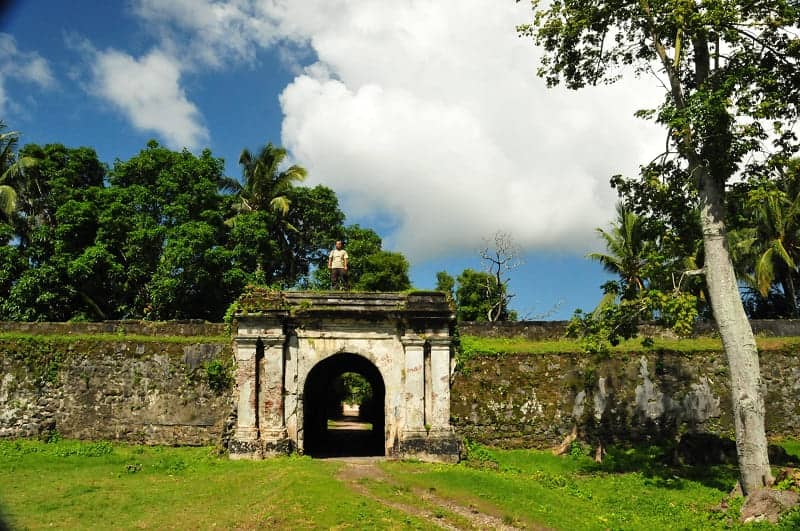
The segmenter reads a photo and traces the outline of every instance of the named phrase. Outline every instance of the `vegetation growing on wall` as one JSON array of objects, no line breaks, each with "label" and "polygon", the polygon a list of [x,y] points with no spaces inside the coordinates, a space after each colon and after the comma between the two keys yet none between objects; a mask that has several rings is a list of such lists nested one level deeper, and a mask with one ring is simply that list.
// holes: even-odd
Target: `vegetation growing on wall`
[{"label": "vegetation growing on wall", "polygon": [[289,305],[283,292],[268,286],[247,285],[241,295],[232,305],[226,313],[226,318],[235,316],[235,312],[241,312],[245,314],[265,310],[273,310],[288,309]]},{"label": "vegetation growing on wall", "polygon": [[[104,358],[110,352],[117,352],[119,344],[132,345],[171,345],[224,344],[227,348],[231,339],[226,336],[159,336],[104,334],[95,334],[91,335],[0,333],[0,362],[10,370],[24,369],[14,376],[16,381],[32,381],[38,389],[48,385],[60,384],[60,370],[72,359],[79,356]],[[208,363],[205,368],[209,386],[217,392],[229,389],[232,384],[230,361],[215,359]],[[124,350],[126,356],[138,356],[136,348]]]},{"label": "vegetation growing on wall", "polygon": [[203,365],[209,386],[213,391],[219,394],[231,391],[233,383],[233,368],[230,362],[227,363],[219,359],[215,359],[207,362]]}]

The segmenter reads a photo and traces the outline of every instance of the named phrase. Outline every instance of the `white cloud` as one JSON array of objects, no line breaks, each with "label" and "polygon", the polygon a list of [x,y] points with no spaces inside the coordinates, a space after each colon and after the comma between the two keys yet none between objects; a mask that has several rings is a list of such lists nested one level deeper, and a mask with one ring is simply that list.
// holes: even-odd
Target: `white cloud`
[{"label": "white cloud", "polygon": [[0,33],[0,114],[7,114],[10,108],[17,108],[17,104],[9,99],[6,93],[5,86],[7,80],[11,79],[32,84],[45,89],[55,87],[55,79],[47,61],[35,52],[26,52],[18,49],[16,41],[10,34]]},{"label": "white cloud", "polygon": [[136,129],[154,132],[162,136],[166,144],[173,149],[196,148],[208,139],[208,131],[202,124],[202,118],[196,106],[187,99],[184,89],[180,85],[181,71],[178,61],[157,49],[138,59],[119,51],[112,49],[100,52],[92,52],[92,92],[119,108]]},{"label": "white cloud", "polygon": [[268,19],[256,16],[254,5],[247,1],[173,0],[166,2],[151,0],[138,0],[133,3],[132,10],[156,36],[157,44],[148,54],[138,58],[113,48],[99,53],[88,41],[68,36],[68,45],[82,52],[91,64],[92,80],[89,91],[113,104],[139,130],[151,131],[163,137],[168,146],[175,148],[196,148],[209,139],[209,132],[203,124],[201,112],[188,96],[181,79],[187,74],[192,75],[205,72],[208,67],[220,69],[244,62],[252,62],[258,49],[271,45],[276,34]]},{"label": "white cloud", "polygon": [[654,154],[662,140],[661,131],[631,117],[634,110],[659,102],[659,88],[647,79],[569,93],[563,89],[550,90],[535,75],[538,52],[530,40],[517,38],[514,27],[530,18],[529,5],[485,0],[179,0],[172,2],[139,0],[133,10],[160,34],[160,48],[182,58],[193,70],[207,65],[221,70],[232,63],[254,62],[260,49],[278,47],[289,63],[298,57],[284,46],[310,47],[317,56],[282,93],[283,142],[311,174],[310,182],[322,182],[337,190],[350,217],[387,217],[396,224],[386,243],[418,260],[472,248],[499,229],[509,231],[525,248],[583,252],[595,244],[593,228],[606,225],[613,212],[614,195],[607,178],[616,173],[635,174],[638,165]]},{"label": "white cloud", "polygon": [[348,212],[363,215],[389,214],[397,221],[397,229],[388,239],[390,244],[418,259],[479,246],[480,239],[500,229],[510,231],[518,242],[529,249],[584,251],[594,244],[594,227],[605,226],[612,214],[615,198],[607,179],[617,172],[635,173],[637,165],[651,155],[660,132],[632,119],[632,111],[654,102],[647,82],[630,82],[573,93],[547,89],[535,75],[537,56],[532,42],[517,38],[513,27],[528,17],[527,7],[481,0],[371,2],[367,0],[291,3],[280,26],[287,34],[307,36],[320,60],[285,89],[280,99],[284,113],[283,142],[316,179],[330,185],[343,196]]},{"label": "white cloud", "polygon": [[190,68],[209,66],[223,68],[242,61],[253,62],[259,48],[271,46],[280,37],[273,19],[259,6],[259,2],[243,0],[218,1],[210,0],[138,0],[133,9],[136,14],[147,22],[149,27],[154,29],[167,49],[178,48]]}]

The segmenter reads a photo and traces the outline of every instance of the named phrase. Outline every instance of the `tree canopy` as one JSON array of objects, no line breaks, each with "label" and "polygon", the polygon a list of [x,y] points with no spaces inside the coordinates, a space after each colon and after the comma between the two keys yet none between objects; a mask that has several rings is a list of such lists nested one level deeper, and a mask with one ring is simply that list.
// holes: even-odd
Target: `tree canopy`
[{"label": "tree canopy", "polygon": [[502,282],[498,283],[496,276],[491,273],[467,268],[455,278],[445,271],[441,271],[436,274],[437,281],[436,289],[449,295],[456,307],[456,315],[459,322],[486,322],[515,320],[517,316],[515,311],[509,309],[508,304],[509,299],[506,295],[507,285]]},{"label": "tree canopy", "polygon": [[[402,291],[412,288],[409,276],[409,263],[402,254],[382,249],[382,239],[374,230],[355,224],[338,229],[334,232],[336,236],[330,241],[342,240],[348,255],[348,282],[352,290],[361,291]],[[317,257],[311,287],[318,289],[328,289],[330,285],[330,274],[327,268],[328,251]]]},{"label": "tree canopy", "polygon": [[153,141],[132,158],[105,166],[91,148],[68,148],[60,144],[26,146],[16,152],[16,136],[0,136],[0,150],[3,166],[0,211],[0,320],[54,321],[136,318],[218,320],[247,284],[266,284],[283,288],[308,286],[336,238],[351,231],[356,249],[356,288],[376,290],[409,288],[408,263],[402,255],[381,250],[380,237],[369,229],[343,226],[345,218],[334,191],[324,186],[298,187],[306,171],[297,165],[284,168],[285,151],[269,143],[253,157],[246,149],[242,156],[244,184],[225,175],[223,161],[205,150],[198,155],[170,150]]}]

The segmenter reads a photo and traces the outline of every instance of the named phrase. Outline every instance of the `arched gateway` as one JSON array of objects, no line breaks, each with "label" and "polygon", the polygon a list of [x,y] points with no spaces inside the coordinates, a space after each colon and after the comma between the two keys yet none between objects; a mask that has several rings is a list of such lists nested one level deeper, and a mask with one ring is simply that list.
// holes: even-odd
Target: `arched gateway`
[{"label": "arched gateway", "polygon": [[[229,447],[231,458],[257,459],[293,450],[325,456],[330,439],[326,437],[326,410],[331,404],[326,391],[333,380],[345,373],[358,373],[369,382],[375,399],[367,419],[372,427],[371,439],[362,442],[370,454],[450,462],[458,461],[459,444],[450,425],[450,378],[452,367],[451,331],[455,318],[444,294],[437,292],[415,292],[411,294],[276,292],[254,290],[242,296],[237,314],[238,329],[235,339],[237,424]],[[331,453],[347,453],[347,445]],[[353,452],[365,451],[363,445]]]}]

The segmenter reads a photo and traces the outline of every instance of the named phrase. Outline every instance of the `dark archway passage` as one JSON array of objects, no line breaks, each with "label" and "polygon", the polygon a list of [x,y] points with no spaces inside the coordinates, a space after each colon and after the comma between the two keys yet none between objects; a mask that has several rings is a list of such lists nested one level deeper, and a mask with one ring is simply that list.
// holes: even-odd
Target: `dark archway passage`
[{"label": "dark archway passage", "polygon": [[[303,392],[303,450],[305,454],[316,457],[385,455],[385,385],[380,372],[374,364],[362,356],[342,352],[320,362],[308,373]],[[335,382],[345,373],[357,373],[366,379],[372,391],[372,401],[362,406],[360,410],[360,419],[366,427],[371,423],[371,429],[343,429],[329,426],[329,420],[341,419],[341,401],[337,395]]]}]

